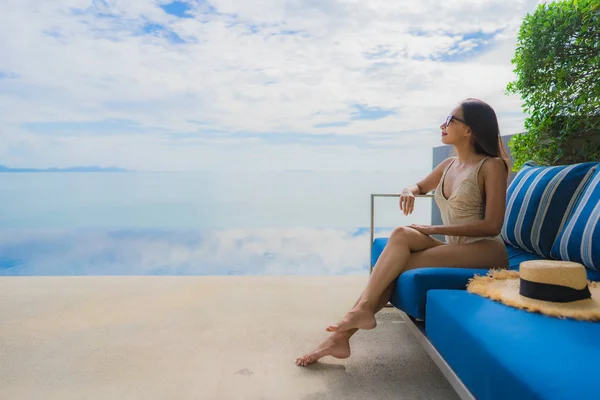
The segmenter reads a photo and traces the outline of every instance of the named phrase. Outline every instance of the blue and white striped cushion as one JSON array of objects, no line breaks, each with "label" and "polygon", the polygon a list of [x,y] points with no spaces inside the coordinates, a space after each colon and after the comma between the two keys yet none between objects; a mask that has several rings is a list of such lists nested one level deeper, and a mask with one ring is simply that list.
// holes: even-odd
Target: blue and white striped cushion
[{"label": "blue and white striped cushion", "polygon": [[599,168],[583,192],[572,214],[566,223],[564,228],[557,237],[551,252],[553,258],[577,262],[584,264],[589,269],[600,271],[600,170]]},{"label": "blue and white striped cushion", "polygon": [[596,170],[598,163],[586,163],[552,167],[544,166],[538,166],[530,161],[518,172],[508,189],[507,193],[505,218],[501,234],[505,242],[515,247],[535,253],[550,259],[551,251],[555,238],[566,222],[568,217],[575,206],[578,198]]}]

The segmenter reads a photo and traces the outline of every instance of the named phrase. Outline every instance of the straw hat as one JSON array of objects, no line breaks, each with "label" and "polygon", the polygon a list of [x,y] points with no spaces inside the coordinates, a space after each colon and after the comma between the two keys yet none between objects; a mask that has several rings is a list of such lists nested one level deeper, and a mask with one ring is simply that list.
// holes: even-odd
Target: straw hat
[{"label": "straw hat", "polygon": [[600,283],[588,281],[585,268],[582,264],[567,261],[537,260],[520,263],[520,272],[508,270],[492,270],[485,276],[476,276],[470,280],[467,286],[468,291],[503,303],[509,306],[561,318],[571,318],[579,320],[594,321],[600,321]]}]

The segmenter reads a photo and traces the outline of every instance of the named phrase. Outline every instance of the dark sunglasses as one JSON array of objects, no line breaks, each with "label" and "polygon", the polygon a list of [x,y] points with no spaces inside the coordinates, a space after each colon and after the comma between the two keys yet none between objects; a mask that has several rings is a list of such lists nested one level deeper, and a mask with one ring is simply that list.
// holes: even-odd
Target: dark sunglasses
[{"label": "dark sunglasses", "polygon": [[456,120],[460,122],[461,122],[466,125],[466,123],[464,120],[454,116],[455,115],[448,115],[445,122],[445,126],[447,126],[453,121],[451,120]]}]

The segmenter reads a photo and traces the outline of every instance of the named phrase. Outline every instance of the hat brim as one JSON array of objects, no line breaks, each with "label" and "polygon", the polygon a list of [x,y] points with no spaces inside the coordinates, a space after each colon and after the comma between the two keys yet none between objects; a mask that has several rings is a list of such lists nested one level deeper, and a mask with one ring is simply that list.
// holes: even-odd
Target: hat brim
[{"label": "hat brim", "polygon": [[519,290],[520,281],[519,272],[507,270],[492,270],[485,276],[476,276],[470,280],[467,286],[467,291],[506,304],[506,305],[531,312],[536,312],[550,316],[561,318],[570,318],[578,320],[591,321],[600,321],[600,285],[596,282],[588,282],[589,289],[592,295],[590,299],[581,300],[572,302],[564,303],[553,302],[533,299],[520,295]]}]

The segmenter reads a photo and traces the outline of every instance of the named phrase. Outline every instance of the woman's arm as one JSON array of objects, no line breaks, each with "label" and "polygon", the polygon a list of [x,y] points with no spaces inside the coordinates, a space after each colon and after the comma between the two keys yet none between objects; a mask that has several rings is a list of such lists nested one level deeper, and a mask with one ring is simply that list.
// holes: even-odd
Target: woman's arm
[{"label": "woman's arm", "polygon": [[432,227],[434,234],[453,236],[480,237],[495,236],[501,232],[502,226],[504,221],[507,184],[507,174],[506,167],[502,159],[496,158],[491,158],[483,164],[480,172],[484,182],[485,197],[486,199],[485,216],[483,220],[458,225],[438,226]]}]

